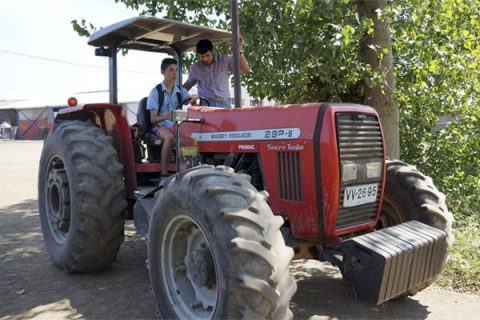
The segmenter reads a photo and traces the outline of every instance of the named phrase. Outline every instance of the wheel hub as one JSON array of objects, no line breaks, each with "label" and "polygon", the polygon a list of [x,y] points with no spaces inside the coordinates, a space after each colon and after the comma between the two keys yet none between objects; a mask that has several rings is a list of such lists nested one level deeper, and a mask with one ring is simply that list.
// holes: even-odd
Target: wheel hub
[{"label": "wheel hub", "polygon": [[204,287],[215,282],[215,275],[214,264],[212,256],[210,250],[205,248],[192,251],[188,258],[188,271],[189,277],[196,285],[200,287]]},{"label": "wheel hub", "polygon": [[164,236],[164,240],[160,241],[164,244],[163,251],[166,254],[160,259],[165,271],[165,284],[167,291],[176,311],[181,319],[191,319],[195,318],[207,319],[211,319],[216,308],[218,291],[217,286],[217,276],[215,262],[213,253],[205,234],[191,217],[184,215],[178,215],[169,223],[165,230]]},{"label": "wheel hub", "polygon": [[63,234],[67,233],[69,231],[70,223],[70,197],[68,179],[63,163],[60,159],[56,158],[50,162],[50,168],[46,184],[46,199],[48,218],[51,226],[58,239],[56,240],[61,240]]}]

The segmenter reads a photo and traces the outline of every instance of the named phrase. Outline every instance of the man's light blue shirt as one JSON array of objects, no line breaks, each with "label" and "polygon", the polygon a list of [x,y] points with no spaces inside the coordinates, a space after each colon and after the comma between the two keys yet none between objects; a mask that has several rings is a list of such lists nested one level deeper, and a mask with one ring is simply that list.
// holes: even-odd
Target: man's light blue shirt
[{"label": "man's light blue shirt", "polygon": [[206,66],[203,62],[199,61],[193,64],[190,70],[189,78],[187,79],[186,83],[192,86],[198,83],[198,96],[210,99],[219,98],[226,99],[230,99],[229,80],[229,72],[233,72],[233,57],[222,55],[214,55],[214,61],[210,66]]},{"label": "man's light blue shirt", "polygon": [[[181,97],[182,101],[187,100],[190,96],[187,90],[183,88],[179,88],[178,85],[174,85],[172,92],[173,93],[169,93],[167,89],[164,80],[161,84],[162,91],[164,95],[163,103],[160,109],[157,114],[161,115],[166,111],[175,110],[178,105],[181,101],[177,101],[177,93],[181,91]],[[151,91],[148,97],[146,109],[149,110],[159,110],[159,99],[158,91],[155,86]],[[152,130],[154,133],[159,126],[166,126],[170,127],[174,125],[174,122],[170,120],[165,120],[159,124],[152,127]]]}]

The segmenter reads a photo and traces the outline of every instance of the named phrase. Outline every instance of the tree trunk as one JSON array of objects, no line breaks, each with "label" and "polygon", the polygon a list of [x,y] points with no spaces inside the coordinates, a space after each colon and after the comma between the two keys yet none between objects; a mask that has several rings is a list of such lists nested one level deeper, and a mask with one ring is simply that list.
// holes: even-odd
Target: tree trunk
[{"label": "tree trunk", "polygon": [[[388,4],[388,0],[356,0],[360,17],[373,19],[374,25],[374,32],[372,36],[365,34],[361,44],[360,55],[360,59],[364,62],[372,66],[374,70],[379,69],[385,76],[382,82],[373,87],[365,84],[364,90],[365,92],[364,103],[375,108],[379,114],[383,127],[385,138],[387,156],[398,159],[400,154],[399,123],[399,117],[398,106],[395,97],[395,81],[393,73],[393,61],[391,35],[389,22],[383,13],[384,9]],[[383,59],[379,59],[379,55],[385,47],[389,52],[383,54]]]}]

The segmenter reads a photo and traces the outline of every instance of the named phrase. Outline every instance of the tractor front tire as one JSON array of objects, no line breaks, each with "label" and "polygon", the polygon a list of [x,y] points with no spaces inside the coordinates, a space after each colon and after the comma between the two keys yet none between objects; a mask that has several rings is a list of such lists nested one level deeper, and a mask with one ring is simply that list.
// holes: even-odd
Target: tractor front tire
[{"label": "tractor front tire", "polygon": [[[401,161],[395,160],[387,160],[386,167],[386,183],[383,202],[379,220],[377,228],[380,229],[396,225],[411,220],[416,220],[446,232],[447,236],[447,247],[446,254],[443,258],[443,267],[445,267],[448,260],[448,248],[453,245],[454,237],[452,230],[453,216],[447,207],[445,200],[445,195],[435,187],[431,178],[424,175],[413,167],[408,165]],[[408,295],[414,295],[432,284],[435,279],[430,279],[409,290]]]},{"label": "tractor front tire", "polygon": [[200,166],[186,171],[174,178],[158,196],[151,217],[148,241],[148,264],[152,287],[160,317],[166,319],[292,319],[289,302],[296,290],[296,284],[289,275],[289,264],[293,256],[293,250],[286,246],[279,228],[283,223],[282,217],[274,216],[266,201],[266,193],[257,191],[250,183],[249,175],[235,174],[229,167]]},{"label": "tractor front tire", "polygon": [[113,147],[111,137],[106,136],[103,130],[89,122],[75,121],[66,121],[55,126],[44,142],[39,169],[38,194],[41,225],[46,248],[52,260],[56,266],[69,272],[89,272],[108,267],[115,258],[124,239],[124,212],[126,204],[122,170],[116,151]]}]

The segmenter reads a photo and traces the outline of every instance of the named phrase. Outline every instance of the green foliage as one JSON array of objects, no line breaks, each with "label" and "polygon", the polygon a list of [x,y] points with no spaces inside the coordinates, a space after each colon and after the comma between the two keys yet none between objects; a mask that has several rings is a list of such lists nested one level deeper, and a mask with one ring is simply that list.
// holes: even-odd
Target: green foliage
[{"label": "green foliage", "polygon": [[456,241],[454,246],[450,253],[450,260],[446,269],[442,274],[438,283],[445,286],[464,291],[468,291],[480,293],[480,221],[473,217],[469,217],[456,225],[455,232]]},{"label": "green foliage", "polygon": [[230,18],[230,0],[203,0],[205,1],[194,0],[115,0],[116,3],[120,2],[132,9],[138,10],[140,15],[147,15],[167,17],[170,19],[212,27],[227,29],[229,28],[228,21]]},{"label": "green foliage", "polygon": [[[340,101],[363,102],[363,86],[365,82],[373,83],[381,78],[379,73],[357,59],[360,41],[366,32],[373,32],[373,22],[359,19],[355,6],[348,0],[335,1],[287,0],[262,0],[258,1],[239,1],[241,33],[246,41],[245,53],[253,71],[242,79],[253,97],[274,99],[278,102],[295,103],[318,101]],[[224,29],[230,29],[230,0],[207,0],[203,1],[183,0],[115,0],[143,14],[162,16],[177,20]],[[184,65],[187,70],[195,58],[191,55]],[[230,52],[229,48],[221,47],[217,51],[226,53]],[[379,55],[385,53],[380,49]]]},{"label": "green foliage", "polygon": [[85,37],[89,37],[95,30],[96,32],[96,27],[92,24],[91,23],[87,23],[85,19],[81,19],[80,22],[76,19],[71,21],[72,26],[75,32],[76,32],[81,36]]},{"label": "green foliage", "polygon": [[[469,0],[452,0],[436,1],[412,0],[397,5],[393,10],[395,18],[393,26],[395,33],[394,57],[397,82],[397,94],[401,116],[402,155],[405,160],[416,165],[425,173],[433,177],[437,186],[448,195],[449,204],[457,219],[461,219],[465,216],[476,215],[480,218],[480,90],[480,68],[477,67],[480,56],[480,22],[475,18],[480,12],[479,1]],[[448,116],[452,119],[447,126],[436,132],[434,130],[442,116]]]},{"label": "green foliage", "polygon": [[287,103],[298,103],[318,101],[340,101],[363,102],[363,80],[371,78],[372,71],[363,63],[358,60],[359,41],[371,26],[371,21],[360,21],[356,12],[356,8],[347,1],[243,1],[241,25],[248,44],[247,55],[253,71],[246,81],[250,93],[261,98],[265,97]]}]

